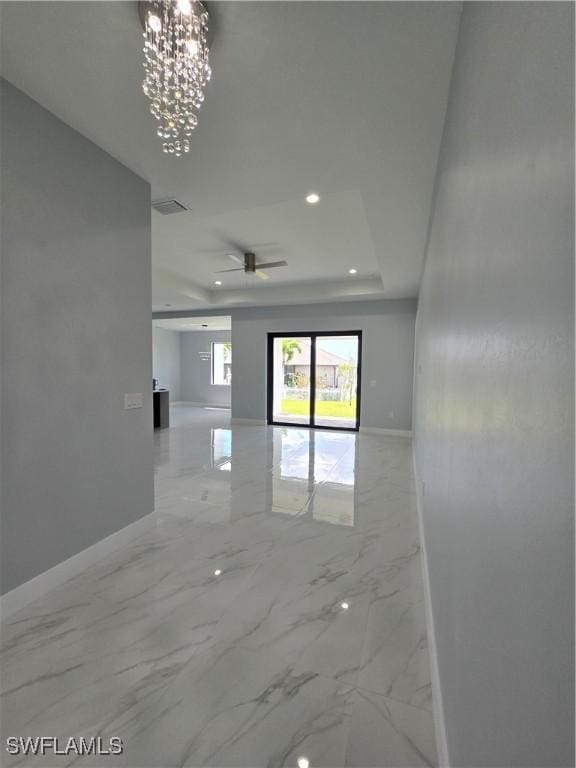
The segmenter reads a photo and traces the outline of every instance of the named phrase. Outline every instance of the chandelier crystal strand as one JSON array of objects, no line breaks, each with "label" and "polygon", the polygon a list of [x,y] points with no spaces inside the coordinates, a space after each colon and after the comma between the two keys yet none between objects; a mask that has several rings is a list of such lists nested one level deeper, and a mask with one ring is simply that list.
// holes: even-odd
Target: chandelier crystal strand
[{"label": "chandelier crystal strand", "polygon": [[198,123],[197,114],[204,100],[204,90],[211,76],[207,38],[208,30],[208,14],[198,0],[153,0],[146,15],[144,38],[144,61],[145,77],[143,83],[143,91],[150,101],[150,111],[159,122],[157,134],[163,141],[163,152],[178,156],[191,150],[188,138]]}]

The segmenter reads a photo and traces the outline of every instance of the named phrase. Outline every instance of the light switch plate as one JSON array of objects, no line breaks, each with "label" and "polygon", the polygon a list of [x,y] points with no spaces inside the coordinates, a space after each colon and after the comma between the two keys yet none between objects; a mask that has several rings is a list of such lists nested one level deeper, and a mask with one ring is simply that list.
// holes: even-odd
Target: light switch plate
[{"label": "light switch plate", "polygon": [[125,410],[143,407],[143,393],[130,393],[124,395],[124,408]]}]

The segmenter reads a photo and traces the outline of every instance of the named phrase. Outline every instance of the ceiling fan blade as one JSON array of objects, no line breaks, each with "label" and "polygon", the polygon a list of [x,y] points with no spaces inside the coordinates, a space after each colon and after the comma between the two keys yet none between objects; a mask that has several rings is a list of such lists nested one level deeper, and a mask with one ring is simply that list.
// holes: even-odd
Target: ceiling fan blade
[{"label": "ceiling fan blade", "polygon": [[227,256],[234,261],[240,264],[244,264],[244,258],[241,257],[235,254],[229,253],[228,252]]},{"label": "ceiling fan blade", "polygon": [[218,239],[231,251],[236,251],[242,254],[248,249],[245,243],[242,243],[231,238],[223,232],[219,230],[213,230],[213,233],[217,239]]},{"label": "ceiling fan blade", "polygon": [[244,271],[244,269],[242,266],[241,268],[237,268],[221,270],[214,272],[214,274],[226,273],[240,271]]},{"label": "ceiling fan blade", "polygon": [[270,276],[266,273],[259,269],[257,269],[254,274],[255,274],[262,280],[269,280]]},{"label": "ceiling fan blade", "polygon": [[269,241],[271,242],[265,242],[251,243],[248,250],[252,251],[256,253],[269,253],[271,254],[276,253],[284,251],[282,247],[278,242]]},{"label": "ceiling fan blade", "polygon": [[287,266],[288,262],[284,260],[283,260],[278,261],[258,264],[256,265],[258,269],[269,268],[273,268]]},{"label": "ceiling fan blade", "polygon": [[212,234],[215,238],[221,241],[231,251],[236,251],[242,254],[246,252],[256,252],[264,250],[269,251],[274,251],[281,250],[280,244],[276,241],[258,242],[244,241],[242,242],[230,237],[220,229],[213,229]]}]

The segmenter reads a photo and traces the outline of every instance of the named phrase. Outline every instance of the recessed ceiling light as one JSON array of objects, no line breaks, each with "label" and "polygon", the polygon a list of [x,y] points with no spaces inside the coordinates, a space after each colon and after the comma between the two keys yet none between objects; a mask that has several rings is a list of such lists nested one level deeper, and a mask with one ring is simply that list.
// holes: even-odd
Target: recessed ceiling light
[{"label": "recessed ceiling light", "polygon": [[315,204],[319,202],[320,198],[318,194],[316,193],[309,193],[306,197],[306,202],[310,204]]},{"label": "recessed ceiling light", "polygon": [[349,603],[347,602],[342,602],[340,605],[342,610],[347,611],[349,607]]},{"label": "recessed ceiling light", "polygon": [[221,575],[222,572],[221,569],[216,569],[214,572],[214,576],[218,576]]},{"label": "recessed ceiling light", "polygon": [[300,756],[297,760],[297,762],[298,768],[309,768],[310,763],[308,758],[304,756]]},{"label": "recessed ceiling light", "polygon": [[352,275],[357,274],[357,269],[355,268],[351,268],[347,271]]},{"label": "recessed ceiling light", "polygon": [[222,281],[218,280],[217,280],[213,282],[215,283],[214,284],[218,286],[221,286],[222,285]]}]

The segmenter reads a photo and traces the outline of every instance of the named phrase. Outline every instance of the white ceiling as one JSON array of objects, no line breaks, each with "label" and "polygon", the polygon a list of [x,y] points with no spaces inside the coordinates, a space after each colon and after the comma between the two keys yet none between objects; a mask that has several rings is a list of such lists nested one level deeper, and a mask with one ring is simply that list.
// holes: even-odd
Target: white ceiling
[{"label": "white ceiling", "polygon": [[[461,4],[450,2],[213,2],[209,6],[215,30],[211,56],[213,75],[189,156],[164,156],[141,87],[141,34],[135,2],[2,2],[2,75],[150,182],[154,199],[176,196],[191,209],[168,217],[152,212],[154,310],[197,308],[417,295]],[[255,251],[259,261],[286,259],[290,266],[272,270],[266,283],[244,273],[213,274],[234,264],[227,258],[231,240]],[[312,189],[321,195],[320,203],[310,207],[303,199]],[[351,266],[359,271],[353,278],[347,272]]]},{"label": "white ceiling", "polygon": [[185,332],[200,332],[231,331],[231,316],[221,316],[199,317],[194,316],[189,318],[177,318],[153,319],[153,326],[159,328],[166,330]]}]

